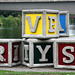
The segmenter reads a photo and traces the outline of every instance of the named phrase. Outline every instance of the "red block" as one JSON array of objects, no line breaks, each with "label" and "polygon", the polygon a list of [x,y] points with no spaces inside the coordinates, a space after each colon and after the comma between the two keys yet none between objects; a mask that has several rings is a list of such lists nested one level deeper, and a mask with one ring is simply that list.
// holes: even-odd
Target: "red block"
[{"label": "red block", "polygon": [[67,49],[67,53],[68,53],[74,56],[75,59],[75,45],[75,44],[68,44],[62,43],[64,44],[58,44],[58,60],[59,58],[58,64],[61,65],[75,65],[75,60],[73,62],[69,63],[65,63],[63,62],[63,58],[66,58],[66,60],[70,60],[70,58],[64,55],[62,51],[64,47],[69,46],[70,46],[74,47],[74,52],[70,52],[72,51],[69,49]]},{"label": "red block", "polygon": [[71,69],[75,69],[75,37],[67,37],[63,38],[59,38],[55,40],[54,45],[54,67],[57,68],[64,68]]},{"label": "red block", "polygon": [[0,66],[11,66],[9,67],[16,65],[21,64],[21,39],[0,39]]}]

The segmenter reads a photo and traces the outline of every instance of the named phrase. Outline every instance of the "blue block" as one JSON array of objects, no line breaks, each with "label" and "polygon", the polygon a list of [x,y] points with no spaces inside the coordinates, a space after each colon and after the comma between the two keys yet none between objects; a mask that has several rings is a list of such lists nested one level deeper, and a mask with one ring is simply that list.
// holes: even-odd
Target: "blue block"
[{"label": "blue block", "polygon": [[60,31],[59,33],[64,34],[62,33],[66,33],[66,15],[60,15],[59,18],[62,29],[64,29],[64,31]]}]

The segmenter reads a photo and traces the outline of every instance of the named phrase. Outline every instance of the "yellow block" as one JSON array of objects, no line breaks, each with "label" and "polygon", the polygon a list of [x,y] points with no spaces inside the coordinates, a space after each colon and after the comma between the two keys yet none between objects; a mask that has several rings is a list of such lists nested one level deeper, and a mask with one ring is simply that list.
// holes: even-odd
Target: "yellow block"
[{"label": "yellow block", "polygon": [[[57,15],[55,14],[47,14],[46,19],[47,23],[46,21],[46,34],[48,35],[52,35],[57,34],[57,30],[56,32],[57,28]],[[53,22],[53,21],[51,22],[56,24],[53,26],[52,25],[52,29],[55,28],[55,32],[48,32],[49,28],[49,21],[48,16],[55,17],[56,20]]]},{"label": "yellow block", "polygon": [[[42,24],[43,18],[42,14],[26,14],[25,17],[25,34],[42,34]],[[26,20],[26,16],[30,16],[31,17],[31,21],[33,26],[34,27],[36,19],[37,16],[41,16],[41,20],[40,18],[36,31],[37,32],[32,33],[30,30],[29,24],[27,18]]]}]

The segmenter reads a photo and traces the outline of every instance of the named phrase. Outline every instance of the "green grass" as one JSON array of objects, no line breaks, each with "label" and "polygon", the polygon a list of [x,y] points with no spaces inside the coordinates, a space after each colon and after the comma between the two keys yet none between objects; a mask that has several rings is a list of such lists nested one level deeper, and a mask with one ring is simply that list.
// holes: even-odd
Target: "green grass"
[{"label": "green grass", "polygon": [[70,73],[68,72],[18,72],[10,71],[6,71],[0,70],[0,75],[46,75],[50,74],[48,75],[53,74],[66,75],[75,75],[75,73],[71,72]]}]

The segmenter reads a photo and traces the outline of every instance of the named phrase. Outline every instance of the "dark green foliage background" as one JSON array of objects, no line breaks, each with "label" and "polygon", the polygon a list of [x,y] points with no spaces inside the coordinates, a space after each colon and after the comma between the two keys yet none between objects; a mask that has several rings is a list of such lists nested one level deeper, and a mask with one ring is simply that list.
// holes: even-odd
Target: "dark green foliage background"
[{"label": "dark green foliage background", "polygon": [[9,11],[1,11],[0,14],[0,38],[21,38],[22,36],[22,24],[21,17],[22,19],[21,12],[15,12],[11,11],[13,12]]}]

